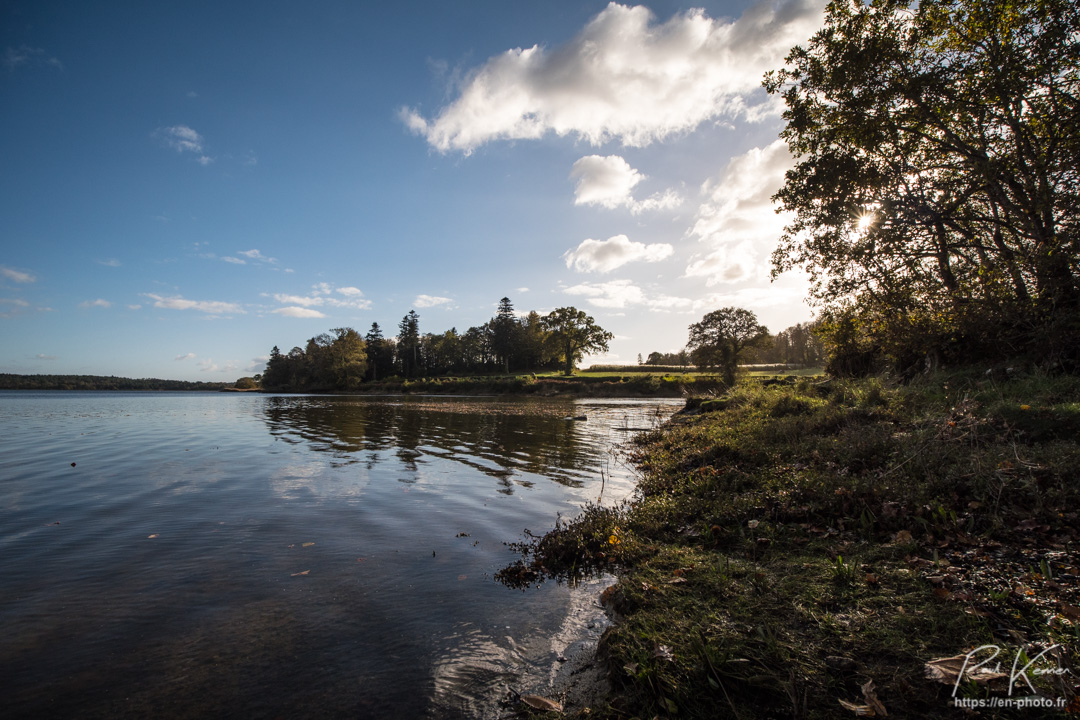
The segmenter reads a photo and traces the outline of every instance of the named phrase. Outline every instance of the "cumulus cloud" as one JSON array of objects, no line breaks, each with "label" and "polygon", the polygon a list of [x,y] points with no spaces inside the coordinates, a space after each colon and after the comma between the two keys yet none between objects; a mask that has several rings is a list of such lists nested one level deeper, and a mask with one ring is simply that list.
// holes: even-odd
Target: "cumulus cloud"
[{"label": "cumulus cloud", "polygon": [[325,318],[326,314],[308,307],[288,306],[272,310],[273,313],[282,315],[287,317],[300,318]]},{"label": "cumulus cloud", "polygon": [[567,267],[583,272],[594,272],[607,273],[627,263],[636,261],[655,262],[662,260],[672,255],[674,251],[673,246],[666,243],[646,244],[630,241],[626,235],[616,235],[604,241],[585,239],[575,250],[568,250],[563,256]]},{"label": "cumulus cloud", "polygon": [[413,304],[415,307],[424,308],[448,304],[453,300],[450,298],[421,294],[416,297]]},{"label": "cumulus cloud", "polygon": [[10,280],[17,283],[32,283],[36,281],[36,277],[29,273],[20,271],[4,266],[0,266],[0,277]]},{"label": "cumulus cloud", "polygon": [[87,308],[97,307],[100,308],[109,308],[113,304],[109,301],[100,298],[92,301],[85,301],[80,303],[80,307]]},{"label": "cumulus cloud", "polygon": [[175,361],[182,361],[190,359],[194,359],[196,357],[195,353],[190,352],[185,354],[179,355],[174,358]]},{"label": "cumulus cloud", "polygon": [[709,250],[691,259],[685,274],[691,277],[705,277],[707,285],[742,281],[755,277],[764,277],[766,260],[791,218],[786,213],[777,214],[771,198],[784,183],[784,173],[795,164],[784,141],[778,140],[763,148],[755,148],[731,160],[718,178],[705,184],[703,190],[707,197],[698,210],[690,235],[697,237]]},{"label": "cumulus cloud", "polygon": [[760,0],[736,20],[712,19],[699,9],[687,10],[660,24],[645,6],[628,7],[612,2],[565,45],[552,49],[538,46],[508,50],[469,72],[461,83],[457,98],[428,119],[415,109],[403,108],[399,113],[404,124],[441,152],[456,150],[468,153],[486,142],[501,139],[536,139],[551,131],[560,136],[573,135],[596,145],[616,139],[626,146],[644,146],[674,134],[688,132],[704,122],[740,116],[753,120],[774,112],[777,104],[763,99],[760,83],[764,71],[780,66],[791,47],[809,37],[821,25],[824,0]]},{"label": "cumulus cloud", "polygon": [[217,315],[224,314],[244,314],[244,310],[238,304],[220,301],[198,301],[186,299],[180,296],[165,297],[155,294],[148,293],[144,296],[154,300],[153,306],[157,308],[181,310],[196,310],[204,313]]},{"label": "cumulus cloud", "polygon": [[633,214],[679,206],[683,200],[671,189],[640,201],[634,199],[632,189],[646,177],[627,163],[622,157],[615,155],[607,156],[591,155],[580,158],[571,168],[570,178],[576,180],[574,205],[597,205],[610,209],[627,206]]}]

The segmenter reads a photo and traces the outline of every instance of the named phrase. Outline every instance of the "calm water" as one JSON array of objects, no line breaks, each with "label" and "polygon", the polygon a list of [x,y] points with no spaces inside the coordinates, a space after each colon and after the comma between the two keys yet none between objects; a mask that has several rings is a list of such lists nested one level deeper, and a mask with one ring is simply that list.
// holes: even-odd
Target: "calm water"
[{"label": "calm water", "polygon": [[551,527],[558,512],[570,516],[587,500],[611,503],[631,493],[634,475],[611,451],[636,428],[651,427],[682,404],[676,401],[309,397],[236,394],[56,393],[0,392],[0,676],[4,690],[0,716],[73,718],[228,717],[259,718],[498,717],[505,689],[544,692],[557,658],[601,612],[595,605],[596,585],[574,589],[549,583],[523,594],[494,582],[492,574],[515,558],[502,543]]}]

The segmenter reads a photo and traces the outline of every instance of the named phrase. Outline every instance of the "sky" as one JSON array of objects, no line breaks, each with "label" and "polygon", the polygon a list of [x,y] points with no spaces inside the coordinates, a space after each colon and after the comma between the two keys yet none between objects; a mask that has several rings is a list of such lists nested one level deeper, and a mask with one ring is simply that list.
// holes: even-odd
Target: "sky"
[{"label": "sky", "polygon": [[635,363],[638,356],[684,348],[690,324],[722,306],[745,307],[774,332],[811,318],[805,276],[792,272],[770,282],[770,256],[786,221],[771,201],[793,159],[781,140],[783,103],[760,88],[762,76],[821,26],[822,0],[611,3],[575,0],[464,2],[201,2],[170,3],[13,0],[0,4],[0,373],[107,375],[221,381],[261,372],[273,345],[285,351],[330,328],[352,327],[365,334],[375,321],[391,337],[405,313],[415,308],[424,334],[479,325],[491,318],[504,295],[520,313],[575,305],[614,335],[609,353],[584,362]]}]

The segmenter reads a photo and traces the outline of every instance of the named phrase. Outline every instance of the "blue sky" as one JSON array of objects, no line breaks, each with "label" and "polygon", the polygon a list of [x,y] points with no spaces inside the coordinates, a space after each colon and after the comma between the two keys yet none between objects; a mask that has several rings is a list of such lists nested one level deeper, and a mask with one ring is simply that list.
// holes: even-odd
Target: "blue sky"
[{"label": "blue sky", "polygon": [[101,3],[16,1],[0,8],[0,372],[101,374],[219,381],[261,371],[272,345],[286,350],[336,326],[366,331],[374,321],[390,336],[409,309],[418,311],[422,333],[466,328],[489,320],[503,295],[521,312],[575,305],[616,335],[608,356],[585,361],[635,362],[637,354],[681,349],[690,325],[712,309],[732,305],[749,308],[774,332],[810,318],[803,277],[791,275],[769,283],[769,257],[784,222],[769,203],[792,159],[778,138],[781,106],[759,88],[761,75],[821,25],[822,1],[618,4],[597,2],[275,2]]}]

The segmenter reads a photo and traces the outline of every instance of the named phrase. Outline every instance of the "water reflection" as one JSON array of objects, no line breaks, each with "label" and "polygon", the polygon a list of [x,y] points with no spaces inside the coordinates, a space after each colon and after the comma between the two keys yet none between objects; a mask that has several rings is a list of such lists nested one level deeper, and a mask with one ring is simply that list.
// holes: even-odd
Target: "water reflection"
[{"label": "water reflection", "polygon": [[[595,479],[607,458],[612,423],[628,415],[594,414],[591,427],[567,418],[581,409],[571,401],[535,401],[461,398],[367,399],[280,396],[268,399],[264,416],[273,436],[287,443],[307,443],[312,449],[332,455],[334,467],[364,462],[370,469],[381,459],[380,451],[392,454],[406,473],[417,473],[429,457],[450,460],[492,477],[504,494],[512,494],[516,486],[530,487],[534,482],[525,476],[538,474],[567,487],[582,488],[586,479]],[[406,475],[401,482],[416,482]]]}]

